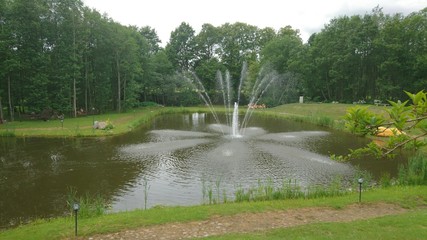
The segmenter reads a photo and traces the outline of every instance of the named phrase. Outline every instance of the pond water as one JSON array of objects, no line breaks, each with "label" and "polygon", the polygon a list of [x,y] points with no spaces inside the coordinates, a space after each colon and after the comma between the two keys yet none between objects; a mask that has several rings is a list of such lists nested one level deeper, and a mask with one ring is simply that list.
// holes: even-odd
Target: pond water
[{"label": "pond water", "polygon": [[238,186],[245,187],[256,185],[258,181],[271,180],[279,185],[285,180],[295,180],[302,186],[327,183],[337,175],[351,178],[355,171],[355,166],[363,170],[367,170],[377,177],[386,171],[395,176],[399,163],[405,160],[374,160],[364,159],[349,163],[340,163],[332,161],[328,157],[331,153],[346,154],[349,148],[355,148],[366,144],[367,140],[341,132],[308,124],[256,116],[252,117],[246,129],[241,132],[242,137],[236,138],[228,136],[226,127],[216,124],[211,114],[166,114],[157,118],[149,126],[125,135],[106,138],[87,139],[83,138],[58,139],[46,138],[0,138],[0,228],[8,227],[25,222],[34,218],[59,216],[67,211],[66,202],[67,196],[73,188],[80,194],[99,194],[111,202],[113,212],[161,205],[190,205],[203,203],[203,187],[220,185],[220,189],[232,198],[234,192]]}]

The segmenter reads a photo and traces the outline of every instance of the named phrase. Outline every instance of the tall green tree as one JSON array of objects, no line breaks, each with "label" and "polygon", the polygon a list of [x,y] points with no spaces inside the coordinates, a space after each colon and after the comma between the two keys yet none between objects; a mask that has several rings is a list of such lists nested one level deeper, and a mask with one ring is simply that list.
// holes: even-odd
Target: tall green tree
[{"label": "tall green tree", "polygon": [[242,72],[244,62],[249,63],[258,61],[260,48],[260,36],[258,27],[244,23],[237,22],[233,24],[227,23],[220,26],[220,42],[218,52],[219,58],[225,69],[227,69],[230,75],[232,93],[236,94],[241,87],[241,78],[246,76]]},{"label": "tall green tree", "polygon": [[179,27],[174,30],[171,34],[170,39],[165,49],[167,54],[170,61],[177,70],[182,71],[187,71],[193,68],[195,57],[195,31],[188,23],[182,22]]},{"label": "tall green tree", "polygon": [[289,27],[281,29],[277,37],[272,40],[270,40],[262,50],[261,53],[263,63],[271,63],[273,66],[279,73],[294,72],[297,70],[297,66],[298,59],[300,55],[303,50],[303,45],[302,40],[299,35],[298,31],[294,30]]},{"label": "tall green tree", "polygon": [[138,29],[137,27],[137,32],[146,40],[149,46],[148,54],[153,54],[157,53],[161,49],[160,45],[161,41],[156,32],[156,30],[148,26],[143,27]]},{"label": "tall green tree", "polygon": [[222,65],[219,59],[218,51],[220,47],[220,32],[218,28],[210,24],[203,24],[202,28],[198,35],[195,38],[197,59],[195,63],[194,70],[200,80],[203,84],[205,88],[213,94],[213,90],[215,89],[217,84],[216,79],[216,72],[219,70],[224,70]]},{"label": "tall green tree", "polygon": [[427,83],[427,26],[427,7],[418,12],[410,14],[407,18],[408,24],[411,31],[411,38],[413,42],[412,48],[410,53],[414,55],[412,59],[414,64],[410,65],[413,67],[412,73],[413,79],[413,84],[407,84],[411,86],[410,90],[415,91],[422,89],[426,89]]},{"label": "tall green tree", "polygon": [[166,100],[169,94],[174,94],[171,90],[175,90],[172,83],[168,80],[174,80],[171,76],[174,72],[174,68],[167,55],[164,50],[163,52],[162,50],[154,54],[150,62],[150,68],[149,75],[145,75],[145,78],[149,78],[148,79],[145,84],[143,89],[144,101],[152,101],[157,102],[163,104],[167,104]]},{"label": "tall green tree", "polygon": [[[15,0],[11,6],[11,15],[13,15],[11,22],[12,27],[15,31],[13,33],[16,40],[16,52],[19,65],[17,81],[13,81],[21,88],[17,91],[18,105],[21,105],[20,112],[27,110],[22,106],[29,106],[28,110],[32,111],[39,112],[49,106],[49,99],[48,86],[49,80],[46,71],[48,60],[44,52],[46,45],[46,28],[48,24],[48,7],[44,1],[38,0],[33,1]],[[31,105],[26,104],[31,102]]]},{"label": "tall green tree", "polygon": [[232,24],[226,23],[220,27],[221,34],[220,49],[220,58],[222,62],[225,66],[230,72],[231,76],[234,81],[234,86],[236,86],[239,80],[243,62],[250,62],[258,58],[258,52],[258,27],[239,22]]},{"label": "tall green tree", "polygon": [[70,112],[72,116],[77,117],[79,86],[82,81],[81,70],[83,69],[82,58],[83,52],[86,44],[83,37],[84,29],[82,11],[83,5],[81,1],[67,0],[53,0],[50,7],[52,16],[50,16],[51,22],[51,31],[49,40],[46,51],[46,55],[50,57],[51,62],[49,75],[50,79],[49,89],[51,102],[49,106],[62,112]]},{"label": "tall green tree", "polygon": [[[138,28],[137,31],[140,37],[136,37],[139,51],[139,59],[140,65],[142,72],[139,79],[140,89],[137,99],[143,101],[152,101],[148,93],[150,92],[149,88],[152,84],[151,83],[155,77],[157,70],[155,66],[155,59],[156,57],[162,49],[159,45],[161,42],[155,30],[147,26],[142,28]],[[171,62],[165,62],[164,64],[169,66]]]},{"label": "tall green tree", "polygon": [[196,35],[195,40],[197,59],[198,61],[209,60],[213,58],[218,58],[217,51],[219,47],[220,37],[219,33],[220,35],[219,29],[210,24],[203,24],[201,30],[197,36]]},{"label": "tall green tree", "polygon": [[[378,50],[376,43],[379,32],[379,17],[370,15],[363,16],[355,15],[350,17],[346,16],[333,19],[322,31],[314,36],[311,40],[308,52],[312,69],[308,71],[312,80],[313,84],[307,83],[307,88],[312,90],[313,95],[321,95],[324,100],[329,101],[339,101],[350,102],[361,99],[371,99],[376,97],[376,81],[378,77],[378,68],[376,62]],[[366,89],[370,86],[370,90]]]},{"label": "tall green tree", "polygon": [[0,3],[0,93],[1,91],[0,97],[7,100],[8,114],[12,122],[14,119],[14,108],[12,92],[12,87],[18,87],[13,82],[19,69],[19,64],[18,57],[16,53],[17,47],[17,39],[14,37],[13,24],[11,12],[11,1],[1,0]]},{"label": "tall green tree", "polygon": [[[139,33],[132,36],[132,28],[126,28],[115,22],[111,22],[111,52],[113,59],[113,65],[112,65],[114,76],[116,80],[115,84],[112,84],[116,96],[113,102],[115,102],[115,109],[119,112],[123,111],[124,103],[131,101],[126,97],[130,96],[134,97],[136,95],[132,92],[138,90],[138,89],[135,77],[137,77],[141,71],[139,63],[139,56],[138,45],[135,38],[140,37]],[[127,87],[132,86],[132,89]]]},{"label": "tall green tree", "polygon": [[402,91],[400,84],[400,82],[404,76],[402,62],[401,58],[405,58],[406,53],[405,52],[402,45],[404,37],[402,22],[403,15],[397,13],[396,15],[389,17],[381,32],[381,39],[378,43],[382,52],[381,60],[378,62],[380,74],[379,88],[381,97],[392,100],[393,96],[399,95]]}]

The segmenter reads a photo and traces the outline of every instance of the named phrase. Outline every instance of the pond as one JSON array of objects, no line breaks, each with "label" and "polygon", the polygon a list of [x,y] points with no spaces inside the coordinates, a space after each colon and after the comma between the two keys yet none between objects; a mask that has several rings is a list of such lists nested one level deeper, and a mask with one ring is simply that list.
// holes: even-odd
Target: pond
[{"label": "pond", "polygon": [[271,180],[278,185],[286,180],[294,180],[302,186],[327,183],[337,175],[350,179],[355,172],[356,167],[371,172],[373,176],[378,177],[384,172],[389,172],[392,176],[396,175],[398,165],[405,160],[374,160],[364,159],[349,163],[338,163],[327,158],[331,153],[346,154],[349,148],[359,147],[366,143],[367,139],[309,124],[253,115],[245,129],[238,138],[228,136],[226,127],[217,125],[212,114],[195,113],[163,115],[157,118],[148,126],[122,136],[103,138],[0,138],[0,228],[13,226],[35,218],[53,217],[62,215],[67,211],[66,200],[73,188],[80,194],[101,195],[111,203],[113,212],[162,205],[191,205],[203,203],[203,188],[207,186],[218,186],[231,198],[237,187],[247,187],[256,185],[258,181]]}]

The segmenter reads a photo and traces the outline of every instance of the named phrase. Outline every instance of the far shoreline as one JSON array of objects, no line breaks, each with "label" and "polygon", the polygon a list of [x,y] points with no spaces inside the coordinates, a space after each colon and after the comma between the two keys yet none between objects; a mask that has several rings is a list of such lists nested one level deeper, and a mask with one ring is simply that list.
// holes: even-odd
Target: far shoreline
[{"label": "far shoreline", "polygon": [[[30,137],[63,138],[85,137],[86,138],[119,136],[130,132],[137,128],[143,127],[150,122],[156,117],[163,114],[170,114],[202,112],[210,112],[209,108],[203,106],[195,107],[146,107],[129,110],[123,113],[109,113],[72,118],[65,118],[62,123],[59,119],[45,121],[39,120],[15,121],[0,125],[0,137],[11,137],[26,138]],[[350,104],[307,103],[303,104],[294,103],[292,104],[287,104],[272,108],[260,109],[256,109],[254,113],[275,117],[311,123],[321,126],[340,130],[344,130],[344,125],[341,117],[345,115],[347,108],[355,106]],[[114,125],[113,129],[105,130],[93,129],[93,125],[94,121],[109,121]],[[223,106],[217,106],[214,111],[221,112],[225,111]],[[376,112],[382,108],[371,106]],[[247,110],[245,105],[245,108],[239,110],[242,112]]]}]

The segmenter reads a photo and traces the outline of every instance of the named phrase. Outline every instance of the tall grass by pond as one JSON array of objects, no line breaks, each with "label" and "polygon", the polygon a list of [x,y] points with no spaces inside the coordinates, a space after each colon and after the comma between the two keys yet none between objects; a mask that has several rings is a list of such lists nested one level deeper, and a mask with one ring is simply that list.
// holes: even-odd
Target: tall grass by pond
[{"label": "tall grass by pond", "polygon": [[420,152],[415,156],[409,159],[408,164],[407,166],[401,166],[399,169],[398,176],[398,180],[399,184],[404,185],[427,185],[427,156],[424,155]]},{"label": "tall grass by pond", "polygon": [[0,133],[0,137],[14,137],[16,136],[15,131],[15,127],[13,125],[9,124],[4,124],[4,128],[2,129],[1,129]]},{"label": "tall grass by pond", "polygon": [[379,180],[375,181],[369,172],[365,171],[357,170],[352,180],[343,180],[342,176],[336,175],[328,185],[314,185],[304,188],[295,180],[284,180],[281,185],[274,184],[273,179],[268,179],[264,181],[259,180],[256,186],[243,187],[241,184],[237,186],[234,192],[234,200],[230,199],[224,189],[221,189],[221,180],[220,178],[213,182],[208,183],[202,178],[203,204],[213,204],[226,203],[231,201],[238,202],[250,202],[276,200],[303,199],[311,199],[340,196],[351,194],[358,191],[359,186],[357,179],[362,178],[363,180],[362,187],[364,191],[374,188],[384,188],[396,185],[404,186],[413,185],[427,185],[427,157],[420,153],[409,159],[408,165],[400,167],[397,179],[391,179],[389,174],[383,174]]},{"label": "tall grass by pond", "polygon": [[72,215],[73,205],[78,202],[79,206],[79,218],[88,218],[100,216],[104,214],[108,211],[109,205],[105,199],[105,198],[98,194],[92,195],[88,193],[79,196],[77,192],[74,188],[70,188],[68,193],[67,200],[67,207],[70,211],[70,215]]},{"label": "tall grass by pond", "polygon": [[228,196],[225,189],[221,188],[221,178],[219,178],[214,181],[208,181],[202,177],[202,204],[218,204],[230,202],[251,202],[277,200],[302,199],[312,199],[347,195],[357,191],[359,187],[357,181],[360,177],[364,179],[363,186],[364,190],[370,189],[376,185],[370,173],[366,171],[356,170],[353,179],[343,179],[343,177],[339,175],[334,176],[331,182],[327,185],[321,184],[304,187],[296,180],[288,179],[279,184],[274,183],[273,179],[258,180],[256,185],[253,186],[243,187],[241,183],[236,185],[234,192],[232,196]]},{"label": "tall grass by pond", "polygon": [[351,192],[344,188],[340,177],[337,177],[330,185],[326,186],[311,186],[303,190],[296,180],[284,180],[281,186],[275,186],[272,180],[270,179],[264,182],[258,180],[258,185],[247,189],[240,187],[236,190],[235,195],[235,202],[254,201],[283,200],[292,199],[309,199],[325,197],[340,196],[347,194]]}]

